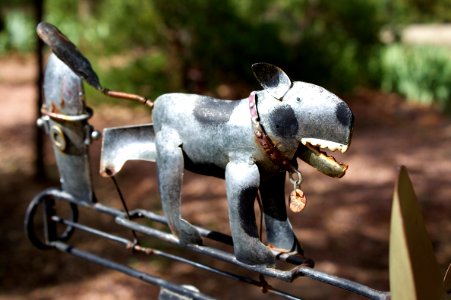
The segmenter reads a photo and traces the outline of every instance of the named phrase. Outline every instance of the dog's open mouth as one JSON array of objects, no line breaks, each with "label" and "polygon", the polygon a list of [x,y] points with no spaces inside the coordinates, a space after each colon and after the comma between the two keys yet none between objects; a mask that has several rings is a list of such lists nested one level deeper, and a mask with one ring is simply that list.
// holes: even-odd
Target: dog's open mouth
[{"label": "dog's open mouth", "polygon": [[338,150],[342,153],[346,152],[348,148],[348,145],[346,145],[330,141],[312,138],[302,138],[297,151],[296,155],[304,161],[317,169],[324,174],[329,176],[334,177],[340,178],[344,176],[346,171],[348,167],[346,164],[339,163],[334,157],[329,155],[321,149],[327,149],[333,152]]}]

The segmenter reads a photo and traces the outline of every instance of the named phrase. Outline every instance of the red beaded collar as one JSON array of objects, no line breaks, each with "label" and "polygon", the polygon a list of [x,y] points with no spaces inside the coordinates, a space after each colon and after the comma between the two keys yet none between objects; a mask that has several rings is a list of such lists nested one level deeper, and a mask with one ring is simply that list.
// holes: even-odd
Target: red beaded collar
[{"label": "red beaded collar", "polygon": [[289,207],[294,212],[299,212],[304,209],[307,201],[304,193],[300,188],[303,179],[300,171],[293,165],[291,161],[282,154],[277,148],[266,133],[260,121],[257,108],[257,100],[256,93],[252,92],[248,98],[252,124],[255,136],[258,143],[273,162],[289,172],[289,178],[293,186],[293,190],[290,194],[289,201]]},{"label": "red beaded collar", "polygon": [[278,149],[274,144],[266,133],[260,121],[259,116],[257,109],[257,99],[256,94],[257,93],[253,92],[248,96],[250,113],[255,136],[257,141],[262,148],[272,161],[283,168],[291,173],[297,171],[289,159],[284,156]]}]

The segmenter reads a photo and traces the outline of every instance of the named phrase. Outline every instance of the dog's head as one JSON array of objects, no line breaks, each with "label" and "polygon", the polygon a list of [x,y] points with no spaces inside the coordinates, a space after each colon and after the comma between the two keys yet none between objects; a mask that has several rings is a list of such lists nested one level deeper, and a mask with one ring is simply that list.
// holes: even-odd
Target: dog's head
[{"label": "dog's head", "polygon": [[[297,156],[313,166],[323,173],[333,177],[342,177],[347,169],[347,165],[341,164],[320,149],[326,149],[334,151],[346,152],[351,142],[354,118],[353,113],[345,102],[332,93],[319,86],[299,81],[292,82],[283,70],[273,65],[265,63],[257,63],[252,66],[254,74],[261,85],[270,96],[285,104],[280,112],[282,121],[298,123],[290,125],[290,135],[295,137],[299,143]],[[284,117],[285,114],[292,117]]]}]

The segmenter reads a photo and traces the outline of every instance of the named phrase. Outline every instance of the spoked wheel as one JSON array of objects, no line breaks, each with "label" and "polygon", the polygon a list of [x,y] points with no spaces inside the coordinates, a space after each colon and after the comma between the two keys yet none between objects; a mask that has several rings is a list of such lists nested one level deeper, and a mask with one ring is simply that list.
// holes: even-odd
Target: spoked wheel
[{"label": "spoked wheel", "polygon": [[36,247],[43,250],[53,248],[50,242],[59,241],[68,241],[74,232],[74,227],[70,226],[66,226],[61,229],[62,225],[58,224],[52,219],[60,212],[68,215],[68,219],[73,222],[77,222],[78,218],[78,208],[76,204],[71,202],[71,196],[68,194],[56,189],[50,189],[42,192],[33,198],[28,207],[25,216],[25,231],[31,243]]}]

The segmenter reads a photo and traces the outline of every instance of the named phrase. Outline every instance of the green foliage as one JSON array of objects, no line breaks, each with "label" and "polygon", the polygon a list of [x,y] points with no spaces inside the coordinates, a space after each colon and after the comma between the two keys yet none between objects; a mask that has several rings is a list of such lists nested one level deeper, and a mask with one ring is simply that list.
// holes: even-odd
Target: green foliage
[{"label": "green foliage", "polygon": [[[72,39],[95,65],[101,60],[99,77],[111,84],[111,88],[124,85],[124,81],[129,81],[129,88],[136,91],[143,90],[160,91],[164,89],[199,92],[214,91],[219,84],[251,84],[258,88],[250,69],[252,63],[263,61],[279,65],[293,78],[325,86],[335,91],[349,90],[358,85],[366,84],[368,62],[378,51],[378,33],[383,23],[384,5],[376,0],[349,0],[345,1],[307,0],[285,0],[265,1],[243,0],[201,0],[177,1],[157,0],[153,1],[141,0],[133,1],[93,0],[47,0],[45,8],[46,15],[45,20],[55,24]],[[138,53],[157,53],[161,63],[150,63],[149,59],[139,58],[133,65],[130,60]],[[108,66],[108,58],[123,57],[127,64]]]},{"label": "green foliage", "polygon": [[97,49],[97,54],[107,55],[113,53],[122,53],[137,48],[141,49],[158,46],[161,41],[157,40],[161,35],[158,30],[161,26],[159,25],[160,21],[151,1],[146,0],[126,1],[103,0],[95,2],[97,6],[91,10],[92,20],[91,27],[96,28],[98,42]]},{"label": "green foliage", "polygon": [[[203,1],[205,0],[171,2],[163,0],[156,0],[155,8],[160,16],[165,34],[164,46],[169,56],[174,72],[180,74],[179,84],[185,88],[192,86],[199,85],[209,89],[220,82],[234,82],[238,78],[252,80],[250,65],[255,62],[263,60],[275,62],[284,60],[283,53],[286,48],[282,43],[277,35],[277,24],[270,22],[256,22],[249,14],[245,16],[239,15],[232,1],[224,0],[218,5],[218,1]],[[194,78],[192,72],[197,71],[198,76]]]},{"label": "green foliage", "polygon": [[167,63],[165,55],[161,52],[153,51],[134,56],[127,56],[122,58],[124,61],[118,66],[105,65],[98,68],[99,72],[103,73],[102,82],[103,86],[111,87],[117,90],[127,91],[149,96],[152,100],[163,93],[170,91],[170,87],[168,81],[170,74],[164,73],[167,68]]},{"label": "green foliage", "polygon": [[451,22],[451,14],[449,13],[451,9],[451,0],[396,0],[394,1],[387,1],[387,4],[392,12],[392,17],[395,17],[397,23],[406,24],[410,23],[439,22]]},{"label": "green foliage", "polygon": [[33,16],[32,11],[23,9],[6,9],[4,15],[0,14],[0,21],[3,17],[3,23],[4,27],[2,31],[0,31],[0,53],[10,51],[28,52],[33,49],[35,41],[34,34],[34,24],[32,18]]},{"label": "green foliage", "polygon": [[312,82],[337,89],[349,89],[365,81],[366,65],[378,43],[377,36],[380,26],[381,6],[375,1],[353,0],[338,3],[333,1],[281,0],[277,1],[223,0],[219,6],[216,1],[201,0],[180,2],[158,0],[154,2],[165,29],[168,53],[180,60],[175,70],[182,75],[180,82],[185,87],[189,86],[189,71],[193,67],[201,71],[207,87],[219,82],[233,82],[237,77],[246,79],[253,82],[249,67],[254,62],[265,61],[280,65],[294,78]]},{"label": "green foliage", "polygon": [[[379,17],[379,7],[370,1],[363,1],[353,0],[344,5],[340,2],[326,1],[320,2],[318,7],[310,8],[312,16],[304,30],[304,36],[299,45],[301,64],[310,75],[305,79],[343,90],[348,90],[357,85],[367,84],[367,69],[370,58],[377,53],[378,45],[378,33],[382,24]],[[322,18],[312,17],[321,12]],[[320,77],[329,76],[326,82]]]},{"label": "green foliage", "polygon": [[434,46],[406,46],[394,44],[386,47],[382,52],[381,57],[381,85],[384,90],[398,93],[411,100],[430,105],[435,104],[445,111],[451,111],[451,51],[447,48],[441,48]]},{"label": "green foliage", "polygon": [[46,0],[44,10],[46,13],[44,19],[48,22],[54,24],[78,46],[84,53],[93,54],[98,46],[96,42],[102,34],[106,34],[104,28],[105,26],[102,21],[96,23],[95,19],[99,16],[90,12],[83,12],[80,3],[91,3],[91,1],[65,0],[66,1],[50,0]]}]

